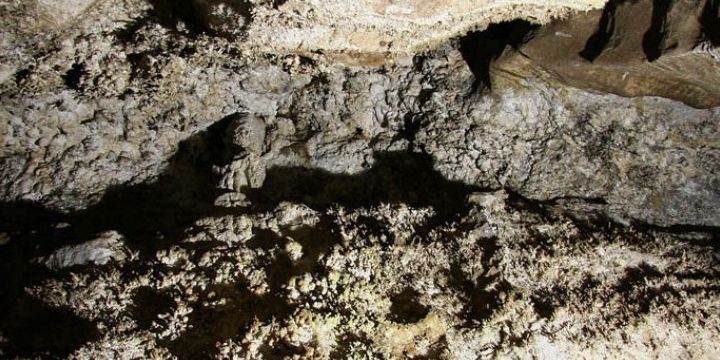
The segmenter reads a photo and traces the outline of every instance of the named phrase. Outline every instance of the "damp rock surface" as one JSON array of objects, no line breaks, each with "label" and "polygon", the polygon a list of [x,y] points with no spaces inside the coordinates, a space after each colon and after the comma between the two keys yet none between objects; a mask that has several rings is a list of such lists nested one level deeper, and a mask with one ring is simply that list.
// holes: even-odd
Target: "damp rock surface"
[{"label": "damp rock surface", "polygon": [[718,357],[720,270],[720,78],[718,1],[383,1],[147,0],[50,2],[9,0],[0,4],[0,344],[1,358],[350,359],[609,358],[713,358]]}]

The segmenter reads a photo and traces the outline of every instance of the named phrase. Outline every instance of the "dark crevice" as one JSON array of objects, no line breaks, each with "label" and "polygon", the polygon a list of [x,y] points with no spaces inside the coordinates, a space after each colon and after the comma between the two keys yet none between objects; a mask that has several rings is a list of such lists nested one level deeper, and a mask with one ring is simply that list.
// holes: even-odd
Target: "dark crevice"
[{"label": "dark crevice", "polygon": [[[252,17],[252,2],[248,0],[149,0],[152,6],[149,19],[156,21],[163,26],[177,33],[180,24],[184,24],[188,35],[194,37],[203,34],[231,39],[236,38],[238,31],[246,28]],[[226,19],[214,14],[213,8],[222,5],[245,19],[245,24],[235,24],[233,18]]]},{"label": "dark crevice", "polygon": [[576,226],[589,232],[598,231],[604,231],[608,232],[619,225],[607,214],[607,201],[603,198],[593,198],[568,196],[550,199],[543,202],[545,209],[556,214],[561,214],[572,220]]},{"label": "dark crevice", "polygon": [[[573,221],[576,226],[588,233],[600,231],[609,233],[616,229],[627,228],[627,224],[619,223],[611,218],[606,211],[607,200],[603,198],[596,198],[569,196],[559,197],[547,200],[536,200],[528,198],[510,189],[504,189],[508,194],[507,204],[512,208],[523,210],[539,215],[545,221],[553,221],[557,219],[557,215],[563,215]],[[706,239],[703,243],[717,247],[716,243],[720,243],[720,227],[684,224],[679,224],[664,226],[635,220],[630,223],[630,227],[642,233],[660,232],[679,235],[686,234],[699,234]],[[583,210],[583,206],[573,206],[578,204],[589,205],[595,210]]]},{"label": "dark crevice", "polygon": [[546,203],[554,205],[566,200],[575,201],[579,201],[591,204],[600,205],[607,205],[606,199],[599,197],[591,197],[569,196],[562,196],[560,197],[556,197],[545,201]]},{"label": "dark crevice", "polygon": [[131,66],[131,74],[130,78],[135,79],[144,77],[150,74],[152,70],[152,56],[160,55],[153,51],[144,51],[146,52],[132,53],[127,54],[127,59]]},{"label": "dark crevice", "polygon": [[491,64],[501,56],[507,49],[517,50],[519,46],[528,41],[540,26],[523,20],[513,20],[515,21],[492,24],[484,31],[471,32],[460,40],[460,45],[459,49],[462,54],[463,58],[468,65],[473,74],[475,79],[470,92],[474,93],[492,89],[490,74],[490,70]]},{"label": "dark crevice", "polygon": [[569,303],[591,303],[595,289],[602,285],[600,281],[588,274],[582,281],[578,287],[568,288],[562,285],[553,284],[547,287],[534,292],[530,297],[534,310],[539,317],[546,319],[551,319],[555,313],[556,309],[564,307]]},{"label": "dark crevice", "polygon": [[[490,318],[497,311],[502,308],[503,304],[501,297],[502,294],[506,294],[511,290],[511,286],[506,281],[498,280],[496,276],[484,277],[476,286],[470,297],[470,306],[467,318],[476,322],[480,322]],[[496,282],[492,287],[488,288],[487,286]]]},{"label": "dark crevice", "polygon": [[276,234],[273,230],[257,228],[253,228],[253,235],[252,239],[248,240],[245,244],[251,249],[261,249],[267,251],[277,247],[281,248],[285,242],[283,238]]},{"label": "dark crevice", "polygon": [[654,225],[642,222],[633,222],[633,227],[640,230],[663,232],[675,234],[692,233],[706,233],[720,240],[720,227],[714,226],[693,225],[685,224],[679,224],[667,226]]},{"label": "dark crevice", "polygon": [[66,86],[71,89],[78,90],[80,89],[81,81],[83,76],[86,73],[84,64],[78,63],[72,64],[72,66],[63,77]]},{"label": "dark crevice", "polygon": [[28,69],[24,69],[15,73],[15,81],[18,85],[25,81],[27,79],[28,79],[32,72]]},{"label": "dark crevice", "polygon": [[551,319],[556,309],[555,300],[558,296],[549,292],[543,291],[539,291],[531,297],[533,308],[538,316],[544,319]]},{"label": "dark crevice", "polygon": [[149,287],[140,287],[135,292],[133,298],[131,310],[132,316],[140,327],[144,329],[150,329],[153,323],[159,321],[158,315],[163,314],[168,314],[172,312],[176,305],[172,297],[167,292],[157,292],[153,289]]},{"label": "dark crevice", "polygon": [[429,312],[429,307],[423,305],[419,302],[420,294],[415,290],[411,288],[405,288],[404,290],[396,294],[391,297],[391,306],[389,319],[394,322],[402,324],[409,324],[416,323],[425,318]]},{"label": "dark crevice", "polygon": [[663,43],[666,37],[666,17],[667,17],[672,4],[672,2],[667,0],[654,0],[653,3],[652,19],[650,27],[644,36],[642,44],[647,60],[653,61],[659,58],[665,49]]},{"label": "dark crevice", "polygon": [[615,15],[619,6],[625,3],[635,3],[639,0],[610,0],[605,6],[596,32],[591,36],[588,39],[584,48],[579,54],[580,56],[589,61],[594,61],[607,47],[616,30],[616,26]]},{"label": "dark crevice", "polygon": [[190,35],[195,36],[208,32],[201,19],[201,15],[198,13],[193,0],[181,0],[177,1],[165,0],[148,0],[152,5],[152,9],[150,13],[153,19],[158,21],[158,23],[172,31],[177,31],[179,23],[183,23],[187,28]]},{"label": "dark crevice", "polygon": [[600,55],[607,45],[614,31],[614,15],[619,1],[615,0],[610,0],[605,6],[596,32],[591,36],[589,37],[583,50],[578,54],[582,57],[587,60],[592,62]]},{"label": "dark crevice", "polygon": [[695,234],[700,236],[690,242],[696,246],[706,246],[711,247],[717,250],[720,250],[720,227],[713,226],[691,225],[686,225],[680,224],[668,226],[661,226],[636,221],[631,224],[633,228],[641,232],[655,232],[679,235]]},{"label": "dark crevice", "polygon": [[633,310],[633,313],[641,315],[649,312],[651,307],[659,297],[666,293],[672,289],[667,288],[661,289],[655,289],[647,286],[646,283],[649,279],[664,277],[662,273],[650,265],[644,262],[635,267],[629,267],[625,269],[625,276],[619,280],[614,290],[625,299],[625,303]]},{"label": "dark crevice", "polygon": [[273,7],[276,9],[278,8],[287,2],[287,0],[273,0],[272,3],[273,3]]},{"label": "dark crevice", "polygon": [[353,224],[360,232],[359,233],[363,234],[363,238],[372,237],[380,239],[382,245],[389,246],[395,243],[395,236],[388,228],[387,223],[373,217],[362,215],[364,216],[359,216]]},{"label": "dark crevice", "polygon": [[577,227],[587,234],[600,231],[606,232],[610,232],[614,229],[621,226],[607,214],[607,201],[603,198],[580,197],[574,196],[563,196],[544,201],[545,206],[548,210],[565,216],[571,220]]},{"label": "dark crevice", "polygon": [[709,41],[714,46],[720,46],[720,1],[716,0],[707,0],[701,16],[701,23],[704,40]]},{"label": "dark crevice", "polygon": [[549,213],[546,208],[544,202],[531,199],[523,196],[519,193],[512,190],[512,189],[507,188],[504,190],[508,193],[507,203],[510,207],[534,213],[542,215],[544,217],[549,217]]},{"label": "dark crevice", "polygon": [[152,21],[151,16],[147,15],[142,17],[137,18],[127,21],[124,26],[118,29],[114,30],[112,34],[114,35],[118,43],[125,45],[134,43],[138,42],[137,35],[138,31]]},{"label": "dark crevice", "polygon": [[397,136],[408,141],[408,152],[415,152],[415,139],[423,124],[423,118],[420,114],[406,113],[403,119],[403,127]]},{"label": "dark crevice", "polygon": [[[717,274],[704,272],[694,273],[681,273],[667,274],[644,262],[637,265],[626,268],[624,277],[620,279],[613,289],[614,291],[603,296],[606,302],[609,296],[619,295],[626,305],[625,312],[622,317],[626,318],[631,314],[635,316],[649,313],[655,306],[665,306],[672,303],[672,299],[677,299],[700,293],[715,296],[720,293],[720,287],[713,285],[703,285],[697,286],[683,282],[687,280],[695,280],[699,278],[715,278]],[[670,278],[675,280],[676,285],[663,281],[658,285],[653,285],[652,282]]]}]

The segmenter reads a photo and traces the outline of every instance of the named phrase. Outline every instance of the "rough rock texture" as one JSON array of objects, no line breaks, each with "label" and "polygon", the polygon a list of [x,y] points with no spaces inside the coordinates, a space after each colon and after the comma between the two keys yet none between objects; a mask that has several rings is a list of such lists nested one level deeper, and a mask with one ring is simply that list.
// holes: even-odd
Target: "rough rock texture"
[{"label": "rough rock texture", "polygon": [[534,36],[532,41],[522,46],[519,51],[556,74],[573,86],[601,90],[627,96],[653,95],[676,99],[695,107],[708,108],[720,105],[720,65],[717,60],[720,55],[712,43],[720,40],[707,31],[707,27],[718,27],[717,21],[713,24],[707,23],[703,14],[712,12],[713,1],[668,2],[658,5],[649,0],[634,2],[612,1],[602,12],[598,11],[572,17],[545,27]]},{"label": "rough rock texture", "polygon": [[610,1],[603,10],[579,13],[543,26],[551,18],[601,6],[604,1],[393,1],[327,2],[313,1],[126,0],[120,1],[74,1],[61,8],[51,1],[0,1],[0,200],[0,357],[87,358],[411,358],[564,357],[715,358],[720,330],[717,240],[720,215],[719,13],[717,1]]},{"label": "rough rock texture", "polygon": [[[6,355],[68,354],[72,358],[272,358],[432,358],[473,359],[484,357],[597,358],[655,357],[710,358],[720,352],[714,339],[719,335],[717,254],[714,239],[700,233],[675,234],[614,227],[589,228],[541,206],[505,192],[473,193],[471,188],[431,178],[419,180],[418,185],[432,185],[438,197],[411,207],[413,190],[399,189],[374,199],[379,203],[361,205],[337,197],[329,208],[322,195],[308,197],[309,206],[292,202],[276,203],[275,194],[264,192],[256,198],[256,210],[203,217],[173,242],[142,250],[137,261],[74,269],[72,277],[52,274],[26,288],[24,296],[37,298],[55,309],[71,309],[71,314],[46,328],[47,315],[35,312],[8,319],[3,329]],[[51,343],[58,328],[71,327],[75,330],[73,341]],[[469,201],[464,205],[442,203],[464,193]],[[386,168],[382,177],[403,176]],[[30,330],[38,331],[32,340],[22,336]],[[39,349],[33,340],[53,344]],[[38,241],[33,234],[21,240]],[[442,210],[451,204],[454,213]],[[292,191],[282,197],[292,199]]]},{"label": "rough rock texture", "polygon": [[[693,110],[671,101],[648,98],[630,99],[589,93],[560,85],[516,56],[499,64],[491,77],[518,75],[518,80],[486,97],[471,95],[476,85],[462,55],[470,61],[477,80],[492,72],[474,67],[484,59],[473,59],[473,51],[483,50],[483,39],[467,38],[459,50],[450,46],[381,68],[348,68],[294,55],[267,60],[244,56],[222,37],[189,38],[173,34],[150,19],[111,30],[120,21],[108,19],[82,31],[91,33],[74,39],[6,82],[3,113],[2,183],[6,200],[33,200],[56,209],[75,210],[97,202],[110,186],[137,184],[158,175],[181,139],[213,122],[233,114],[248,114],[272,130],[263,150],[257,147],[234,166],[253,172],[255,186],[262,182],[260,171],[275,165],[308,165],[334,172],[356,173],[372,162],[372,152],[414,146],[430,153],[444,176],[491,189],[507,187],[533,199],[580,198],[603,199],[614,216],[662,225],[719,225],[717,172],[717,109]],[[119,4],[108,13],[120,17],[141,12],[129,3]],[[248,180],[234,179],[239,183],[226,185],[238,191]]]},{"label": "rough rock texture", "polygon": [[[407,54],[431,47],[449,38],[473,29],[483,29],[492,23],[522,18],[544,23],[555,17],[566,15],[571,12],[601,8],[607,0],[540,0],[528,1],[506,0],[443,0],[439,1],[423,0],[363,0],[350,2],[340,0],[310,1],[288,0],[273,9],[259,8],[255,22],[248,31],[248,43],[262,51],[279,51],[306,52],[319,50],[333,54],[343,61],[359,63],[381,59],[386,55]],[[345,56],[339,53],[363,54],[356,60],[355,55]]]},{"label": "rough rock texture", "polygon": [[48,256],[36,260],[53,270],[71,267],[77,265],[85,265],[89,264],[104,265],[111,261],[121,263],[128,258],[129,253],[124,246],[122,235],[114,231],[109,231],[101,234],[99,238],[85,243],[73,246],[66,246],[58,249]]}]

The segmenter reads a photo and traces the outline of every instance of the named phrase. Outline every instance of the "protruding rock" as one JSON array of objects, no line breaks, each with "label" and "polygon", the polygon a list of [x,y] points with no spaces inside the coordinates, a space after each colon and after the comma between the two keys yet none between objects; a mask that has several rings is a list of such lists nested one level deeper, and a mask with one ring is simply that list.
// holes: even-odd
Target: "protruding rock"
[{"label": "protruding rock", "polygon": [[[695,50],[699,43],[713,37],[702,26],[704,10],[712,1],[634,1],[612,0],[604,10],[574,15],[566,19],[543,26],[525,45],[519,47],[517,57],[527,58],[557,76],[561,81],[573,86],[613,93],[625,96],[660,96],[679,100],[697,108],[708,108],[720,106],[720,65],[711,53]],[[515,72],[528,72],[528,66],[512,56],[498,61],[497,68]],[[720,16],[714,20],[720,24]]]},{"label": "protruding rock", "polygon": [[253,114],[240,113],[234,116],[232,121],[228,127],[228,135],[230,143],[241,148],[242,150],[260,155],[263,151],[265,143],[266,131],[266,125],[263,119]]},{"label": "protruding rock", "polygon": [[36,260],[51,269],[57,270],[77,265],[87,265],[91,264],[100,265],[104,265],[112,261],[121,263],[133,257],[132,253],[126,246],[124,242],[124,237],[116,231],[109,231],[100,235],[97,239],[77,245],[72,245],[60,248],[47,257]]}]

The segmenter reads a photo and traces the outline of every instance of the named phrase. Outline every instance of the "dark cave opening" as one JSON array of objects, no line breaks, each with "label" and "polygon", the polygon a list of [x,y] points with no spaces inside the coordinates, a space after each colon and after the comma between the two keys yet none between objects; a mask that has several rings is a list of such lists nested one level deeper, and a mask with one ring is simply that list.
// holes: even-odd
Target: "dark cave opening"
[{"label": "dark cave opening", "polygon": [[[234,39],[245,29],[251,20],[253,4],[248,0],[181,0],[177,1],[169,0],[149,0],[152,5],[151,17],[156,20],[163,26],[173,31],[177,31],[180,24],[184,25],[191,36],[204,34]],[[235,17],[225,15],[229,13],[236,14],[244,19],[245,24],[233,24]],[[220,7],[224,8],[224,13],[217,12]]]},{"label": "dark cave opening", "polygon": [[532,36],[533,32],[537,30],[541,26],[522,20],[514,20],[514,21],[491,24],[486,30],[480,31],[472,32],[460,39],[460,50],[465,61],[471,70],[475,78],[471,91],[473,93],[480,91],[491,90],[492,86],[490,75],[490,70],[491,64],[501,56],[506,50],[517,50],[518,46],[528,41]]}]

